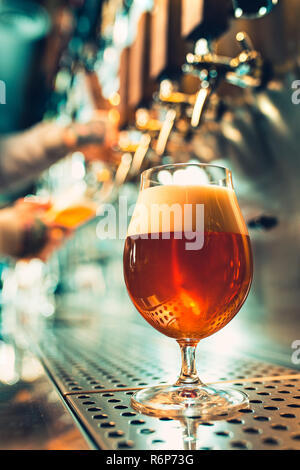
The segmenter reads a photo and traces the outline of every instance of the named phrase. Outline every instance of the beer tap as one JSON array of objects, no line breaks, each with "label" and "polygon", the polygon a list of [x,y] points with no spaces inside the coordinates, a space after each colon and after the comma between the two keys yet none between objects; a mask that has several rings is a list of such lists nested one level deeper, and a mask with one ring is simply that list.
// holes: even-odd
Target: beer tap
[{"label": "beer tap", "polygon": [[203,43],[206,42],[206,50],[197,53],[197,44],[196,42],[195,53],[188,53],[186,57],[186,63],[183,67],[183,73],[193,74],[199,77],[201,84],[195,102],[192,115],[191,122],[192,127],[197,127],[201,121],[211,96],[223,81],[242,88],[258,88],[264,85],[266,80],[266,74],[263,60],[259,52],[255,50],[249,37],[245,32],[239,32],[236,36],[237,41],[242,50],[237,56],[232,58],[219,55],[213,52],[211,43],[203,39],[199,40]]},{"label": "beer tap", "polygon": [[[215,93],[219,86],[224,82],[241,88],[254,89],[262,87],[266,80],[264,64],[260,53],[255,50],[250,39],[246,33],[240,32],[236,35],[236,39],[242,51],[236,56],[232,58],[216,54],[213,50],[213,45],[210,40],[202,38],[195,43],[194,53],[187,53],[186,62],[182,67],[183,75],[181,79],[181,84],[169,78],[161,80],[158,92],[154,94],[154,104],[158,117],[153,118],[150,111],[142,109],[137,112],[136,124],[138,128],[150,133],[152,140],[152,146],[159,161],[165,156],[167,145],[170,140],[170,135],[177,136],[175,146],[178,145],[178,139],[184,143],[184,150],[188,149],[187,145],[193,133],[199,133],[199,125],[205,120],[206,125],[212,125],[219,120],[226,108],[221,97]],[[197,77],[192,88],[188,89],[189,93],[182,91],[182,82],[189,77]],[[192,147],[187,151],[192,152]]]},{"label": "beer tap", "polygon": [[[152,141],[152,150],[155,150],[156,157],[160,159],[164,153],[166,144],[170,133],[172,129],[175,116],[175,110],[169,109],[164,115],[163,121],[160,117],[161,110],[154,106],[155,107],[151,110],[143,108],[138,109],[136,113],[136,128],[143,132],[141,140],[141,148],[146,148],[144,143],[147,143],[147,149],[144,153],[144,158],[149,148]],[[140,154],[138,150],[138,155]]]},{"label": "beer tap", "polygon": [[156,142],[156,153],[160,158],[164,155],[169,137],[171,133],[175,133],[179,134],[185,140],[190,132],[190,124],[189,122],[192,110],[195,104],[197,93],[188,93],[184,91],[179,91],[179,84],[169,79],[165,79],[160,82],[159,91],[154,96],[154,101],[160,112],[162,121],[160,126],[160,130]]},{"label": "beer tap", "polygon": [[[186,139],[190,131],[190,125],[189,121],[196,97],[196,93],[187,93],[178,91],[178,87],[177,83],[169,79],[165,79],[160,82],[159,90],[153,96],[152,106],[150,109],[140,108],[135,112],[135,127],[142,135],[137,153],[141,162],[140,155],[143,155],[143,160],[147,156],[147,160],[151,161],[151,164],[159,164],[166,155],[167,147],[170,135],[178,135],[180,139]],[[134,156],[131,174],[135,167],[134,162],[136,159]]]}]

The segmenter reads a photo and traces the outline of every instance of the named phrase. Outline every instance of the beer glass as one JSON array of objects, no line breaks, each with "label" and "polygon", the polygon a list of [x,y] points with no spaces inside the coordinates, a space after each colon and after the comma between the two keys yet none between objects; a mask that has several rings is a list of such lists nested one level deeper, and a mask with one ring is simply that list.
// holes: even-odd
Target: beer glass
[{"label": "beer glass", "polygon": [[247,395],[240,391],[221,385],[205,386],[198,377],[195,365],[195,352],[198,342],[221,329],[238,313],[248,294],[252,278],[252,256],[248,232],[239,207],[233,187],[231,171],[215,165],[190,163],[158,166],[145,171],[141,174],[141,186],[137,202],[128,229],[124,250],[124,278],[129,295],[136,308],[148,323],[162,333],[175,339],[181,348],[182,362],[181,374],[174,385],[160,385],[138,391],[132,398],[132,406],[140,412],[157,416],[180,417],[198,416],[208,419],[249,405]]}]

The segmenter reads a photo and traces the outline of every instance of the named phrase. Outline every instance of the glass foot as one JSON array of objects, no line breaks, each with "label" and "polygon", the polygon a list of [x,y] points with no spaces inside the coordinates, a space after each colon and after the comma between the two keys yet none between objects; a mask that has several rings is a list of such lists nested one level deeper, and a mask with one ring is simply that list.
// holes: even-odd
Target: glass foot
[{"label": "glass foot", "polygon": [[198,418],[203,420],[220,419],[236,413],[239,409],[249,407],[248,397],[245,393],[221,384],[207,386],[202,384],[200,385],[187,385],[183,386],[173,385],[168,385],[156,386],[138,391],[131,397],[131,404],[133,408],[141,413],[157,417],[179,418],[190,417]]}]

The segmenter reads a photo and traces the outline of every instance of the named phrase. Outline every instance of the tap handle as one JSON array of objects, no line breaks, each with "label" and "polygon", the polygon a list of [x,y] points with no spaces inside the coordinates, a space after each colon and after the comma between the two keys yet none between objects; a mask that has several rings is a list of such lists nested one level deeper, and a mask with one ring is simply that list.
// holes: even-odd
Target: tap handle
[{"label": "tap handle", "polygon": [[262,86],[263,82],[264,68],[264,62],[259,52],[254,47],[250,38],[247,33],[241,31],[236,34],[236,39],[241,49],[240,53],[230,61],[231,68],[226,75],[226,79],[229,83],[244,88],[256,88]]},{"label": "tap handle", "polygon": [[252,42],[248,34],[242,31],[241,31],[236,34],[236,39],[239,45],[243,51],[247,52],[254,51],[254,47]]},{"label": "tap handle", "polygon": [[166,79],[162,81],[161,80],[158,96],[159,101],[163,103],[167,103],[175,105],[185,105],[194,104],[195,99],[195,95],[186,93],[178,90],[179,87],[177,83],[172,81],[168,79]]}]

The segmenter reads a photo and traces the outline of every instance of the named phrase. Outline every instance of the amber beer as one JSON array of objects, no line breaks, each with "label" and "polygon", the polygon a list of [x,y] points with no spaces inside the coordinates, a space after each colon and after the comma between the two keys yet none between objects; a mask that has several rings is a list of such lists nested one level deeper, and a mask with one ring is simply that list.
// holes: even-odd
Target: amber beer
[{"label": "amber beer", "polygon": [[76,229],[96,216],[97,210],[97,206],[96,202],[87,196],[84,185],[83,187],[74,185],[75,186],[55,196],[51,202],[51,208],[45,213],[44,220],[45,224],[54,224],[72,230]]},{"label": "amber beer", "polygon": [[66,228],[73,229],[77,228],[91,219],[96,216],[96,210],[93,204],[83,203],[78,203],[64,208],[58,209],[54,208],[49,210],[44,220]]},{"label": "amber beer", "polygon": [[143,317],[155,328],[166,335],[178,339],[184,338],[199,339],[209,336],[225,326],[237,313],[246,299],[252,279],[252,261],[250,244],[247,229],[244,222],[233,190],[227,187],[213,186],[179,186],[172,185],[151,187],[141,191],[138,202],[149,208],[154,202],[164,204],[178,202],[183,208],[186,203],[194,205],[204,204],[204,242],[200,249],[187,249],[187,241],[191,241],[191,234],[183,230],[178,234],[178,227],[182,225],[182,221],[174,220],[171,224],[171,230],[168,236],[155,227],[156,233],[149,230],[149,215],[144,210],[139,224],[130,224],[124,250],[124,273],[127,289],[134,304]]}]

